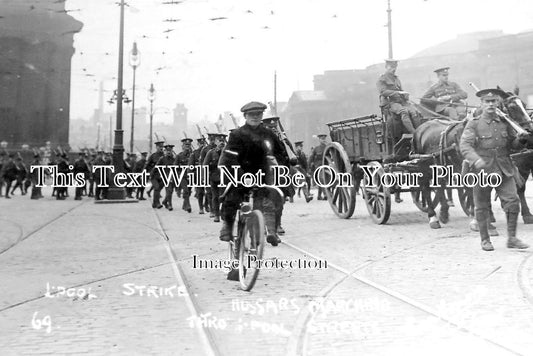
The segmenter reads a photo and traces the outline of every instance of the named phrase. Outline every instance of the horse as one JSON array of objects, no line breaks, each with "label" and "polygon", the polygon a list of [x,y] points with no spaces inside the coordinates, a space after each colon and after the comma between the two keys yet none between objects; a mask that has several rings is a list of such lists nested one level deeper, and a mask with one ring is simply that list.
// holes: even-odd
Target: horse
[{"label": "horse", "polygon": [[525,196],[526,183],[531,173],[533,176],[533,161],[532,152],[528,152],[527,149],[533,148],[533,121],[525,110],[524,104],[518,96],[519,92],[518,86],[516,87],[513,92],[506,92],[507,95],[503,98],[503,103],[510,117],[525,130],[529,133],[529,137],[526,146],[525,152],[515,152],[511,157],[517,167],[524,184],[517,184],[517,189],[520,200],[522,217],[525,224],[533,224],[533,217],[528,206]]},{"label": "horse", "polygon": [[[429,224],[432,229],[437,229],[441,227],[440,222],[444,224],[449,221],[449,204],[445,194],[446,185],[444,180],[435,188],[430,187],[433,172],[430,166],[434,165],[445,166],[451,166],[455,172],[461,172],[463,159],[460,153],[459,148],[460,139],[465,127],[467,120],[457,121],[453,121],[438,119],[433,119],[422,124],[416,129],[413,135],[411,148],[414,154],[426,155],[431,154],[433,159],[422,159],[419,163],[420,170],[423,174],[420,180],[420,185],[422,204],[428,207],[428,214]],[[441,205],[438,218],[435,211],[435,200]],[[434,188],[436,194],[435,199],[431,199],[431,192]]]}]

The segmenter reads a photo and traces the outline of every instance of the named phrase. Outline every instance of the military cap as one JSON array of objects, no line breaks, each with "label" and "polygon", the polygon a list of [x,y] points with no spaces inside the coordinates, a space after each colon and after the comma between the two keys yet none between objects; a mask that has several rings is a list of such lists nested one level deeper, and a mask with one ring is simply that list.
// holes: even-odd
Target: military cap
[{"label": "military cap", "polygon": [[298,146],[303,146],[303,142],[305,141],[297,141],[293,143],[295,144],[293,145]]},{"label": "military cap", "polygon": [[40,158],[40,154],[39,153],[35,153],[33,157],[36,158]]},{"label": "military cap", "polygon": [[433,71],[437,74],[438,74],[442,73],[447,74],[449,69],[451,68],[449,67],[441,67],[443,68],[439,68]]},{"label": "military cap", "polygon": [[241,112],[245,113],[256,112],[263,112],[266,110],[267,106],[264,104],[259,102],[253,101],[246,104],[241,108]]},{"label": "military cap", "polygon": [[390,59],[385,59],[385,63],[388,64],[390,64],[397,65],[398,61],[399,60],[388,58]]},{"label": "military cap", "polygon": [[157,146],[161,146],[166,142],[162,141],[157,141],[153,143]]},{"label": "military cap", "polygon": [[149,153],[145,151],[143,152],[141,152],[142,157],[143,156],[145,156]]},{"label": "military cap", "polygon": [[227,135],[223,133],[219,133],[217,134],[216,134],[215,138],[226,138],[227,136]]},{"label": "military cap", "polygon": [[499,89],[482,89],[476,93],[476,96],[482,99],[500,99],[506,96],[505,92]]},{"label": "military cap", "polygon": [[165,147],[164,148],[168,150],[170,150],[174,148],[176,146],[171,144],[167,144],[163,146]]},{"label": "military cap", "polygon": [[94,157],[98,154],[94,152],[90,154],[92,155],[90,156]]},{"label": "military cap", "polygon": [[219,134],[217,133],[207,133],[207,135],[209,138],[213,138],[217,135]]},{"label": "military cap", "polygon": [[317,134],[317,138],[326,137],[327,137],[327,134]]},{"label": "military cap", "polygon": [[201,143],[199,142],[204,142],[206,140],[205,137],[201,137],[196,139],[197,141],[197,142]]},{"label": "military cap", "polygon": [[192,143],[193,140],[190,138],[184,138],[180,141],[183,143],[188,143],[188,144]]},{"label": "military cap", "polygon": [[263,118],[262,121],[264,124],[269,125],[276,125],[277,123],[280,119],[279,117],[269,117],[267,118]]},{"label": "military cap", "polygon": [[100,150],[96,152],[98,153],[96,154],[102,154],[106,153],[102,150]]},{"label": "military cap", "polygon": [[130,157],[137,157],[137,154],[133,153],[132,154],[131,152]]}]

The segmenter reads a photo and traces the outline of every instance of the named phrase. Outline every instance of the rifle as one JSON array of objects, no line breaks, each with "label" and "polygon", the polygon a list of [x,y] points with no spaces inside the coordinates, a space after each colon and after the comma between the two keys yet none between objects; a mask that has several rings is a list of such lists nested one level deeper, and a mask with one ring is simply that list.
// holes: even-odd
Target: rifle
[{"label": "rifle", "polygon": [[235,128],[239,128],[239,126],[236,119],[231,112],[229,115],[231,118],[235,127]]},{"label": "rifle", "polygon": [[278,120],[278,123],[280,128],[280,132],[282,135],[282,140],[285,145],[289,147],[290,151],[293,155],[292,158],[288,149],[287,151],[289,154],[289,159],[296,158],[296,153],[294,148],[291,142],[288,138],[282,125],[281,120]]},{"label": "rifle", "polygon": [[205,140],[205,137],[202,133],[199,125],[197,123],[196,125],[197,129],[200,136],[202,138]]},{"label": "rifle", "polygon": [[[519,125],[516,123],[508,116],[498,108],[496,108],[496,111],[497,115],[504,119],[519,135],[529,135],[529,133]],[[479,91],[479,89],[474,83],[470,82],[469,83],[470,86],[477,91]]]}]

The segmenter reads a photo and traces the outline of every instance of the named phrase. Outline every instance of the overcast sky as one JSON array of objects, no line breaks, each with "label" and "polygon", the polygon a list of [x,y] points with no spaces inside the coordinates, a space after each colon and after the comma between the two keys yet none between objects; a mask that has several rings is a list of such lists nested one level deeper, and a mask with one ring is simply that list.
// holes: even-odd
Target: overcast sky
[{"label": "overcast sky", "polygon": [[[195,121],[205,118],[215,120],[219,113],[226,111],[237,113],[243,104],[252,100],[267,102],[273,100],[273,72],[278,72],[278,101],[287,101],[294,90],[313,90],[313,76],[326,70],[363,68],[387,58],[387,0],[186,0],[178,4],[162,4],[173,0],[127,0],[125,35],[125,87],[131,90],[132,72],[127,60],[133,41],[137,41],[143,61],[137,72],[137,107],[148,105],[147,91],[152,81],[157,91],[156,107],[174,108],[177,102],[183,102],[189,109],[189,120]],[[533,29],[533,0],[509,0],[505,2],[493,0],[391,0],[393,28],[394,58],[404,59],[426,48],[468,32],[501,29],[508,34]],[[100,80],[105,80],[105,89],[112,91],[116,86],[118,47],[119,0],[67,0],[66,6],[74,17],[84,23],[84,29],[74,37],[76,50],[72,62],[71,118],[89,118],[98,103],[98,88]],[[105,99],[111,97],[111,92],[106,92]],[[227,19],[209,20],[219,16]],[[104,109],[111,110],[107,103]]]}]

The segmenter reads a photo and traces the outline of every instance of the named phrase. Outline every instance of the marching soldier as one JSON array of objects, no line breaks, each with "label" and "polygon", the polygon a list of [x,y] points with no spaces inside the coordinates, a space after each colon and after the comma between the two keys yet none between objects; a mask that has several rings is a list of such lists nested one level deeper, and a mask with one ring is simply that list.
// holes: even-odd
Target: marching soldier
[{"label": "marching soldier", "polygon": [[9,197],[12,181],[13,181],[17,179],[18,171],[17,165],[15,164],[14,159],[13,159],[15,155],[11,152],[8,156],[7,162],[4,163],[3,168],[3,177],[2,177],[6,185],[6,193],[5,195],[6,199],[11,199],[10,195]]},{"label": "marching soldier", "polygon": [[429,99],[438,101],[435,108],[435,112],[449,117],[453,120],[458,120],[466,116],[466,110],[457,110],[459,109],[457,105],[453,105],[452,103],[461,103],[461,100],[467,99],[467,93],[463,90],[460,87],[457,83],[451,82],[448,80],[449,76],[449,67],[445,67],[434,70],[438,77],[438,82],[430,87],[423,96],[422,99]]},{"label": "marching soldier", "polygon": [[[147,154],[147,152],[142,152],[141,154],[141,158],[136,162],[133,168],[133,172],[136,173],[142,173],[146,164]],[[142,186],[137,188],[136,194],[136,198],[139,200],[146,200],[144,197],[144,192],[145,188],[146,187]]]},{"label": "marching soldier", "polygon": [[207,153],[203,163],[204,166],[208,166],[210,174],[209,177],[211,189],[212,200],[211,207],[213,208],[214,218],[214,222],[220,222],[220,196],[222,193],[221,188],[219,188],[220,180],[220,172],[218,166],[219,159],[226,142],[226,134],[217,134],[215,137],[215,143],[216,147],[212,149]]},{"label": "marching soldier", "polygon": [[[216,133],[209,133],[207,134],[208,138],[208,142],[206,146],[202,149],[200,155],[200,159],[199,161],[203,163],[205,159],[205,157],[210,150],[216,147],[215,142]],[[211,203],[212,205],[212,199],[211,188],[206,186],[205,191],[205,195],[207,203],[208,204],[204,204],[204,207],[206,211],[210,212],[210,217],[214,219],[214,212],[213,214]]]},{"label": "marching soldier", "polygon": [[[461,153],[477,173],[483,169],[487,174],[496,173],[501,177],[501,184],[495,188],[500,200],[507,219],[507,229],[508,235],[507,248],[524,249],[530,247],[516,237],[517,220],[520,208],[515,179],[516,168],[510,158],[510,149],[519,147],[525,143],[528,137],[521,136],[517,137],[513,129],[497,114],[496,109],[505,93],[498,89],[486,89],[477,91],[476,95],[481,98],[482,111],[481,115],[475,117],[467,123],[460,142]],[[481,248],[486,251],[493,251],[494,249],[491,243],[488,228],[490,216],[490,203],[492,186],[482,187],[478,185],[473,188],[475,209],[481,238]]]},{"label": "marching soldier", "polygon": [[400,79],[395,74],[398,64],[398,60],[388,59],[385,62],[385,66],[386,72],[378,78],[377,86],[380,96],[380,107],[388,108],[394,117],[391,118],[393,127],[396,123],[395,121],[399,117],[403,126],[403,129],[393,135],[396,142],[400,137],[403,132],[411,134],[415,131],[415,129],[419,124],[419,113],[409,102],[409,92],[403,91]]},{"label": "marching soldier", "polygon": [[[320,141],[319,145],[313,148],[309,158],[308,166],[310,167],[311,172],[313,172],[322,165],[322,157],[326,147],[326,140],[327,134],[320,134],[316,136]],[[318,187],[318,193],[317,200],[327,200],[325,193],[325,189],[321,187]]]},{"label": "marching soldier", "polygon": [[[150,173],[150,178],[152,186],[151,190],[153,189],[154,191],[152,207],[158,209],[163,207],[160,202],[160,193],[162,189],[162,186],[160,186],[158,180],[153,177],[152,172],[155,166],[159,160],[163,155],[163,149],[164,141],[155,142],[156,152],[152,153],[148,159],[146,163],[145,170]],[[148,193],[149,197],[150,195],[149,191]]]},{"label": "marching soldier", "polygon": [[95,163],[95,161],[97,156],[98,155],[94,152],[91,153],[91,158],[88,163],[89,172],[89,186],[88,191],[89,189],[88,196],[89,197],[94,197],[94,175],[92,172],[92,168]]},{"label": "marching soldier", "polygon": [[4,185],[4,180],[3,175],[4,177],[4,171],[5,165],[7,162],[6,154],[3,150],[1,153],[0,151],[0,196],[2,196],[2,189]]},{"label": "marching soldier", "polygon": [[[35,199],[33,200],[39,199],[43,197],[42,192],[42,188],[36,186],[38,182],[37,179],[38,174],[38,170],[34,168],[33,172],[30,172],[30,177],[32,185],[31,195],[30,199]],[[41,161],[40,154],[36,153],[34,155],[34,159],[31,163],[32,166],[37,166],[41,165]]]},{"label": "marching soldier", "polygon": [[[159,186],[163,188],[163,181],[159,171],[156,167],[165,167],[165,171],[171,169],[167,166],[173,166],[175,159],[173,149],[175,145],[168,144],[164,146],[164,154],[158,161],[152,172],[151,176],[153,176],[155,180],[157,180]],[[174,210],[173,209],[172,202],[172,195],[174,187],[174,182],[169,181],[167,186],[165,186],[165,197],[162,203],[162,205],[170,211]],[[155,193],[154,196],[155,199]],[[160,208],[160,206],[157,207]]]},{"label": "marching soldier", "polygon": [[[105,188],[101,187],[101,185],[103,183],[100,179],[100,174],[99,172],[95,172],[94,174],[93,172],[93,178],[95,186],[95,191],[94,196],[95,200],[101,200],[104,198],[103,193],[103,189]],[[97,157],[95,158],[93,162],[93,166],[98,166],[105,165],[106,163],[104,159],[104,151],[98,151],[97,153]]]},{"label": "marching soldier", "polygon": [[[182,151],[175,157],[174,165],[187,166],[192,152],[191,143],[192,145],[192,139],[188,138],[181,139],[182,145]],[[178,188],[182,190],[182,194],[183,202],[182,209],[189,213],[192,211],[190,203],[190,195],[191,189],[188,183],[188,178],[186,173],[181,181]],[[188,168],[181,168],[186,170]]]},{"label": "marching soldier", "polygon": [[[297,164],[295,168],[305,176],[306,184],[303,188],[305,199],[308,204],[313,198],[312,194],[310,193],[311,181],[311,177],[308,171],[308,161],[307,157],[303,151],[303,141],[296,141],[295,145]],[[300,192],[302,188],[298,188],[298,195],[300,198]]]},{"label": "marching soldier", "polygon": [[[75,177],[78,173],[83,173],[85,180],[86,180],[90,173],[90,171],[86,161],[85,160],[85,155],[83,152],[79,152],[79,157],[74,163],[73,172]],[[82,198],[82,192],[84,187],[76,187],[75,190],[75,200],[81,200]]]},{"label": "marching soldier", "polygon": [[[202,137],[197,139],[198,147],[197,149],[193,150],[190,156],[188,164],[194,166],[203,165],[203,162],[200,162],[200,156],[203,149],[206,145],[206,141],[204,137]],[[198,201],[199,209],[199,214],[204,214],[204,203],[206,203],[205,198],[205,188],[201,187],[196,187],[196,197]]]},{"label": "marching soldier", "polygon": [[[62,153],[60,156],[59,161],[57,165],[57,170],[58,174],[68,174],[70,171],[68,160],[68,157],[66,153]],[[56,200],[62,200],[66,199],[67,195],[67,189],[69,188],[63,187],[58,187],[57,189],[56,196]]]}]

